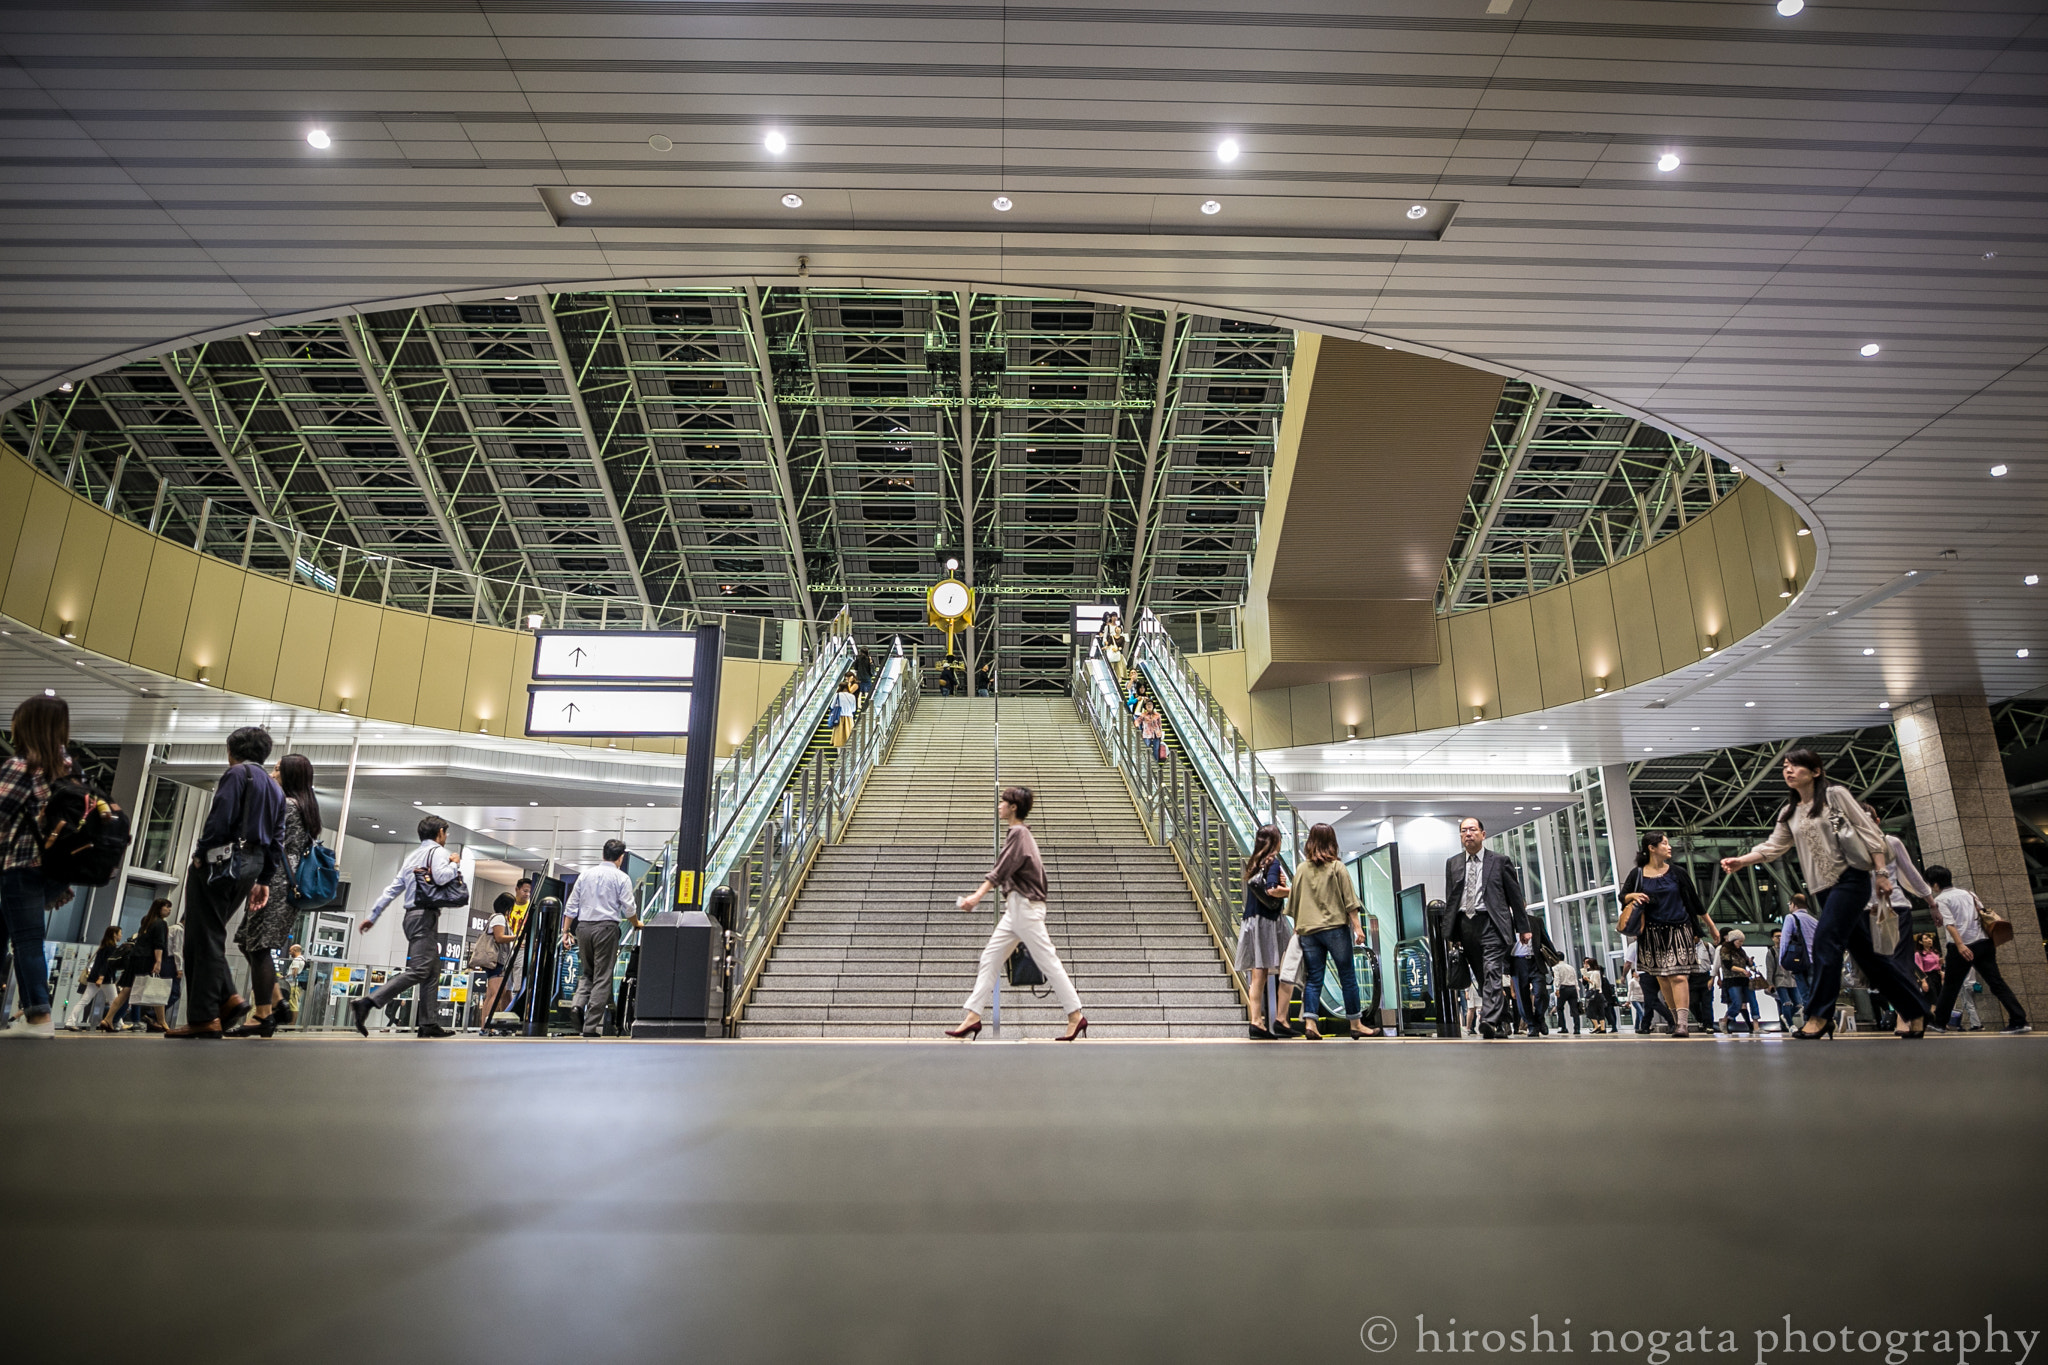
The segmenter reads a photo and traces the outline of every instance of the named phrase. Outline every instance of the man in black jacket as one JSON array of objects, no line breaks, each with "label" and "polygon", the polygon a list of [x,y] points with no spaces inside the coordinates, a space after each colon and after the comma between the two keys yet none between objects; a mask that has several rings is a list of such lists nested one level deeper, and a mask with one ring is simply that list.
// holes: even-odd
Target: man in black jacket
[{"label": "man in black jacket", "polygon": [[1524,893],[1512,861],[1503,855],[1484,849],[1485,833],[1481,820],[1468,816],[1459,823],[1462,852],[1449,858],[1446,868],[1446,903],[1452,915],[1451,928],[1479,982],[1481,1001],[1479,1028],[1484,1039],[1506,1037],[1512,1028],[1510,1007],[1502,984],[1514,942],[1527,943],[1531,940]]},{"label": "man in black jacket", "polygon": [[1525,1032],[1532,1037],[1547,1035],[1546,1013],[1549,1002],[1550,972],[1544,955],[1547,949],[1553,961],[1559,956],[1547,932],[1547,926],[1541,916],[1528,916],[1526,933],[1511,948],[1511,968],[1515,990],[1515,1001],[1521,1015]]},{"label": "man in black jacket", "polygon": [[273,747],[268,731],[254,726],[235,729],[225,742],[231,766],[219,782],[188,875],[184,916],[185,929],[186,1024],[166,1032],[170,1038],[219,1038],[251,1008],[235,990],[227,962],[225,942],[228,923],[246,899],[251,913],[266,906],[272,873],[285,861],[281,841],[285,803],[282,790],[261,766]]}]

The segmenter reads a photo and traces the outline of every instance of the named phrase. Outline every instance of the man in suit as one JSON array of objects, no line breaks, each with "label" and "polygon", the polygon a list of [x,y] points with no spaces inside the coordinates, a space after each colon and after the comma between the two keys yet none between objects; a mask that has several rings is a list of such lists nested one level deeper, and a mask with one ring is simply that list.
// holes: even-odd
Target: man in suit
[{"label": "man in suit", "polygon": [[1446,902],[1452,912],[1452,931],[1479,981],[1481,995],[1480,1034],[1487,1039],[1506,1037],[1512,1030],[1511,1011],[1502,983],[1514,944],[1530,942],[1525,896],[1512,861],[1503,855],[1484,849],[1484,825],[1477,817],[1467,817],[1460,822],[1461,853],[1448,859],[1446,870]]},{"label": "man in suit", "polygon": [[1515,999],[1525,1032],[1532,1037],[1547,1036],[1546,1012],[1549,1002],[1550,973],[1542,954],[1547,948],[1554,956],[1556,952],[1542,917],[1527,916],[1527,930],[1511,948],[1511,973],[1514,981]]}]

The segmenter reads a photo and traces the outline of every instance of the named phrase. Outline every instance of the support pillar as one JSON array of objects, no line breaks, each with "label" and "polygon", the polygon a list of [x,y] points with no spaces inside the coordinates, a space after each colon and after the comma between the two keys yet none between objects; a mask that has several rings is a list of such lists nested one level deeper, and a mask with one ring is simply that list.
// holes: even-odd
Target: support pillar
[{"label": "support pillar", "polygon": [[[1985,696],[1926,696],[1895,711],[1895,730],[1922,856],[1921,865],[1941,864],[1952,870],[1957,885],[1975,892],[1984,903],[2011,921],[2015,939],[1998,953],[2000,970],[2031,1015],[2048,1014],[2048,961],[2044,961],[2042,933],[2019,840],[2010,794]],[[1975,998],[1988,1026],[1997,1003],[1988,993]]]}]

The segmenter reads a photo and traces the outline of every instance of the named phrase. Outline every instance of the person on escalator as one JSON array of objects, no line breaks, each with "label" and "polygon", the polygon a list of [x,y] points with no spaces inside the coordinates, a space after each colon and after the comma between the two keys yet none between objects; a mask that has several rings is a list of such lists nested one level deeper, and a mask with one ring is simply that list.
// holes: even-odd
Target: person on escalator
[{"label": "person on escalator", "polygon": [[1163,720],[1154,702],[1148,697],[1143,704],[1138,719],[1141,735],[1156,761],[1164,762],[1167,754],[1163,736]]}]

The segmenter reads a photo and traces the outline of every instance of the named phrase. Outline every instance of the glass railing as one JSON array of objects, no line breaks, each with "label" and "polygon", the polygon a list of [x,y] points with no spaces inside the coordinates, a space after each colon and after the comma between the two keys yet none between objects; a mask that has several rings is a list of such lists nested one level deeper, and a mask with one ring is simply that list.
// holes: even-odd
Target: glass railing
[{"label": "glass railing", "polygon": [[869,774],[886,757],[903,723],[917,708],[923,672],[915,660],[896,651],[886,659],[844,745],[817,749],[790,778],[770,815],[730,864],[720,883],[732,889],[735,899],[731,958],[733,989],[726,1024],[735,1030],[818,848],[839,838]]},{"label": "glass railing", "polygon": [[1132,663],[1141,673],[1176,732],[1188,760],[1212,794],[1220,812],[1247,848],[1258,827],[1270,823],[1281,829],[1283,859],[1290,867],[1297,860],[1308,827],[1281,790],[1276,778],[1258,761],[1251,747],[1187,661],[1157,615],[1146,610],[1137,624]]},{"label": "glass railing", "polygon": [[[1175,850],[1200,910],[1221,951],[1237,941],[1243,894],[1239,869],[1250,850],[1250,832],[1240,835],[1187,764],[1169,754],[1162,762],[1142,736],[1124,701],[1109,664],[1098,649],[1077,657],[1071,687],[1077,708],[1095,731],[1107,759],[1125,776],[1152,840]],[[1246,984],[1232,973],[1242,998]]]},{"label": "glass railing", "polygon": [[848,613],[843,611],[828,626],[813,658],[787,680],[747,735],[715,775],[707,834],[706,885],[722,883],[739,853],[752,843],[756,830],[786,786],[820,724],[826,704],[853,663],[857,650]]}]

